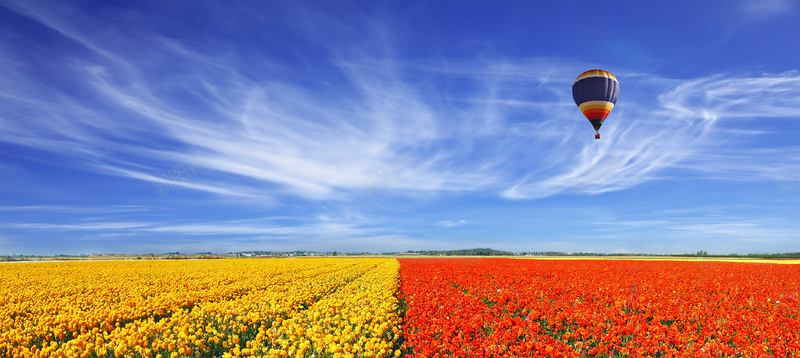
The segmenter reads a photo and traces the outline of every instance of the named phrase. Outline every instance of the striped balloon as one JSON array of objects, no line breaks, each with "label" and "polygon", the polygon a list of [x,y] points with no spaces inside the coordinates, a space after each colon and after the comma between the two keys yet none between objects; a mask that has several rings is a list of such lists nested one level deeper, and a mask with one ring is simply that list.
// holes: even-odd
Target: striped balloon
[{"label": "striped balloon", "polygon": [[599,129],[610,112],[613,108],[617,100],[619,93],[619,84],[616,78],[610,73],[606,71],[598,69],[594,69],[585,72],[578,76],[572,86],[573,96],[576,104],[593,126],[597,134],[595,138],[599,139]]}]

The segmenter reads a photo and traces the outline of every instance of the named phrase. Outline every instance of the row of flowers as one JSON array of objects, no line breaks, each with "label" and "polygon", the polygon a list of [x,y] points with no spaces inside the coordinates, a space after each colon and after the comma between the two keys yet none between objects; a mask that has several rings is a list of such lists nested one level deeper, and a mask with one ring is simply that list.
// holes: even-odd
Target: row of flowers
[{"label": "row of flowers", "polygon": [[800,265],[755,264],[722,262],[703,262],[568,260],[558,261],[503,259],[401,259],[401,301],[407,306],[403,329],[411,356],[426,357],[454,356],[459,357],[668,357],[676,356],[715,357],[743,356],[754,357],[786,357],[800,354],[800,310],[797,299],[800,294]]},{"label": "row of flowers", "polygon": [[[393,354],[399,323],[395,293],[398,285],[398,263],[391,259],[276,259],[120,262],[37,263],[33,264],[3,265],[0,269],[3,285],[0,289],[0,357],[211,357],[232,356],[311,357],[360,355],[381,357]],[[330,339],[350,334],[352,339]]]},{"label": "row of flowers", "polygon": [[0,357],[190,357],[256,356],[267,357],[397,357],[402,355],[424,357],[551,357],[792,356],[800,354],[800,311],[797,298],[800,293],[800,265],[781,265],[712,262],[562,261],[501,259],[400,259],[324,259],[41,263],[0,265]]}]

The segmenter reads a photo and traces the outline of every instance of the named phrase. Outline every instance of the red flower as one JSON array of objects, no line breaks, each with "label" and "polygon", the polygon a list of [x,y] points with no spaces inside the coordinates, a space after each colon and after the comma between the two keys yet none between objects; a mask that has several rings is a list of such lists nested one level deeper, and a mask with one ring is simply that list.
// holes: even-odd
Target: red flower
[{"label": "red flower", "polygon": [[800,265],[756,264],[725,262],[626,261],[580,260],[453,259],[401,259],[401,296],[408,303],[404,325],[408,346],[421,357],[429,357],[437,353],[443,356],[591,356],[599,354],[630,356],[662,355],[667,356],[790,356],[800,354],[800,322],[797,298],[800,293]]}]

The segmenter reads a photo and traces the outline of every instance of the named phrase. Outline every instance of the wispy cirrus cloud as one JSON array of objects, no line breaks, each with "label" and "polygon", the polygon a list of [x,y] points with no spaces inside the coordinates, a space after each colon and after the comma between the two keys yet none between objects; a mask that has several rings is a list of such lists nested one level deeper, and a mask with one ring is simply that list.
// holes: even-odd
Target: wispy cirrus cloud
[{"label": "wispy cirrus cloud", "polygon": [[102,206],[83,206],[77,205],[73,206],[61,205],[33,205],[11,206],[7,205],[5,206],[0,206],[0,211],[9,212],[43,212],[41,211],[68,213],[95,213],[102,212],[106,213],[127,212],[138,212],[147,211],[150,207],[142,205],[124,205]]},{"label": "wispy cirrus cloud", "polygon": [[798,6],[797,2],[793,0],[742,0],[740,3],[742,12],[749,17],[764,18],[771,16],[779,15],[787,13],[793,8]]},{"label": "wispy cirrus cloud", "polygon": [[[726,180],[742,181],[774,179],[781,170],[775,167],[776,162],[787,168],[793,165],[791,152],[798,152],[799,147],[787,143],[783,157],[765,161],[763,155],[777,153],[773,142],[770,147],[754,148],[743,151],[734,146],[724,146],[769,133],[756,121],[773,120],[794,121],[800,112],[800,102],[797,95],[800,85],[800,74],[795,71],[780,74],[764,74],[753,76],[727,76],[717,75],[695,80],[631,77],[631,91],[637,92],[630,103],[624,99],[626,86],[623,80],[621,98],[605,128],[607,136],[614,136],[613,144],[607,142],[583,146],[573,159],[577,164],[571,171],[535,182],[515,186],[503,193],[510,198],[541,197],[572,185],[597,165],[619,159],[625,165],[586,191],[591,194],[623,189],[668,175],[664,170],[691,168],[693,174],[710,179],[725,176]],[[650,94],[657,102],[643,98],[640,93]],[[732,121],[740,126],[729,126]]]},{"label": "wispy cirrus cloud", "polygon": [[[190,247],[201,251],[212,248],[216,253],[267,247],[271,250],[312,250],[316,251],[337,250],[359,251],[365,248],[364,243],[371,242],[369,250],[399,251],[408,244],[430,248],[430,243],[403,234],[401,230],[393,230],[377,226],[363,219],[340,217],[324,219],[318,222],[303,218],[281,217],[267,217],[241,220],[231,220],[197,223],[177,223],[169,221],[109,221],[96,218],[73,223],[13,222],[0,223],[0,230],[14,232],[24,232],[28,236],[35,236],[39,232],[57,233],[62,236],[77,240],[76,246],[79,251],[85,248],[87,242],[124,247],[124,252],[162,252],[178,250],[185,252]],[[207,237],[225,238],[224,243],[216,243]],[[162,240],[166,237],[180,237],[178,241]],[[374,240],[392,240],[376,246]],[[52,253],[43,248],[42,253]]]},{"label": "wispy cirrus cloud", "polygon": [[[400,152],[409,152],[417,164],[392,185],[393,192],[490,192],[509,199],[536,199],[569,192],[576,181],[613,156],[624,164],[584,192],[592,194],[621,190],[668,176],[671,169],[689,170],[699,177],[751,180],[781,177],[781,169],[760,159],[777,149],[753,149],[744,154],[721,145],[769,134],[762,128],[746,121],[793,118],[798,114],[799,73],[721,76],[684,80],[663,78],[649,74],[618,72],[622,87],[621,98],[603,130],[603,140],[593,141],[588,125],[572,103],[570,88],[573,77],[587,66],[549,58],[412,61],[367,57],[360,51],[336,50],[312,83],[285,74],[291,69],[273,61],[258,70],[238,64],[236,49],[223,47],[202,51],[157,33],[128,34],[121,31],[93,37],[109,20],[89,18],[59,6],[49,9],[18,4],[12,8],[94,54],[70,61],[68,72],[82,96],[63,94],[17,72],[0,97],[9,112],[0,118],[11,129],[0,135],[0,140],[71,157],[73,163],[88,171],[143,181],[157,181],[164,170],[195,150],[204,158],[207,172],[176,186],[223,197],[262,198],[268,203],[283,195],[316,200],[350,200],[364,193],[360,181]],[[15,121],[22,114],[34,117],[36,121]],[[158,65],[166,58],[180,67]],[[18,63],[12,53],[3,53],[3,58]],[[787,145],[786,152],[797,152],[799,147]],[[738,128],[723,125],[738,120]]]},{"label": "wispy cirrus cloud", "polygon": [[94,222],[90,223],[68,224],[33,223],[10,223],[2,225],[9,228],[23,229],[46,230],[87,231],[108,230],[124,230],[139,229],[147,227],[151,225],[150,223],[142,222]]},{"label": "wispy cirrus cloud", "polygon": [[[786,56],[766,60],[760,53],[774,53],[778,45],[759,46],[758,38],[780,38],[795,28],[785,2],[739,2],[722,10],[698,5],[698,20],[672,32],[651,33],[660,45],[648,47],[632,38],[610,38],[596,44],[604,53],[557,49],[584,29],[569,26],[543,39],[541,48],[524,50],[530,57],[514,56],[523,33],[486,32],[483,36],[504,41],[477,53],[463,50],[466,33],[419,15],[448,10],[446,5],[426,3],[414,8],[393,4],[266,2],[224,6],[211,3],[162,5],[7,0],[0,7],[0,169],[3,182],[0,230],[6,248],[73,250],[135,248],[140,252],[181,250],[182,244],[217,252],[242,248],[402,249],[482,247],[499,232],[496,249],[681,252],[702,240],[726,247],[725,237],[746,252],[757,245],[790,248],[795,226],[790,220],[769,221],[792,212],[795,197],[782,196],[779,184],[800,164],[797,140],[800,76],[789,60],[793,49],[784,47]],[[620,79],[622,95],[597,139],[571,98],[574,76],[597,65],[611,71]],[[373,196],[365,185],[403,153],[413,162]],[[186,181],[167,179],[192,152],[203,161]],[[609,25],[623,30],[650,25],[636,18]],[[644,202],[662,212],[618,214]],[[760,203],[742,210],[731,205],[731,197]],[[740,52],[739,41],[754,51],[726,62],[720,58]],[[413,18],[416,25],[431,21],[435,34],[406,22]],[[568,15],[556,4],[544,10]],[[774,22],[775,30],[765,30],[764,18]]]},{"label": "wispy cirrus cloud", "polygon": [[[603,216],[602,220],[592,221],[589,227],[604,237],[614,241],[627,248],[627,252],[660,252],[664,253],[691,252],[704,249],[715,254],[723,254],[747,252],[768,252],[793,251],[800,248],[796,233],[800,228],[797,223],[780,215],[781,208],[765,209],[752,204],[740,204],[738,205],[718,205],[652,210],[637,208],[626,211],[616,210]],[[597,239],[593,234],[585,237]]]},{"label": "wispy cirrus cloud", "polygon": [[436,222],[435,225],[445,228],[447,228],[465,225],[469,223],[468,221],[462,219],[460,220],[448,220]]}]

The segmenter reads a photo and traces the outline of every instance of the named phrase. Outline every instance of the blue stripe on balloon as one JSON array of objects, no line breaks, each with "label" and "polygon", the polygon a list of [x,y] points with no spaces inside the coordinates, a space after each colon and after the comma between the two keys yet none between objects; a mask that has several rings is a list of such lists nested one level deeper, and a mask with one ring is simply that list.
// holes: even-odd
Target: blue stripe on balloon
[{"label": "blue stripe on balloon", "polygon": [[607,101],[615,104],[619,94],[619,86],[618,82],[610,78],[604,77],[588,77],[576,82],[573,86],[573,95],[576,105],[589,101],[593,101],[597,100],[602,101]]}]

